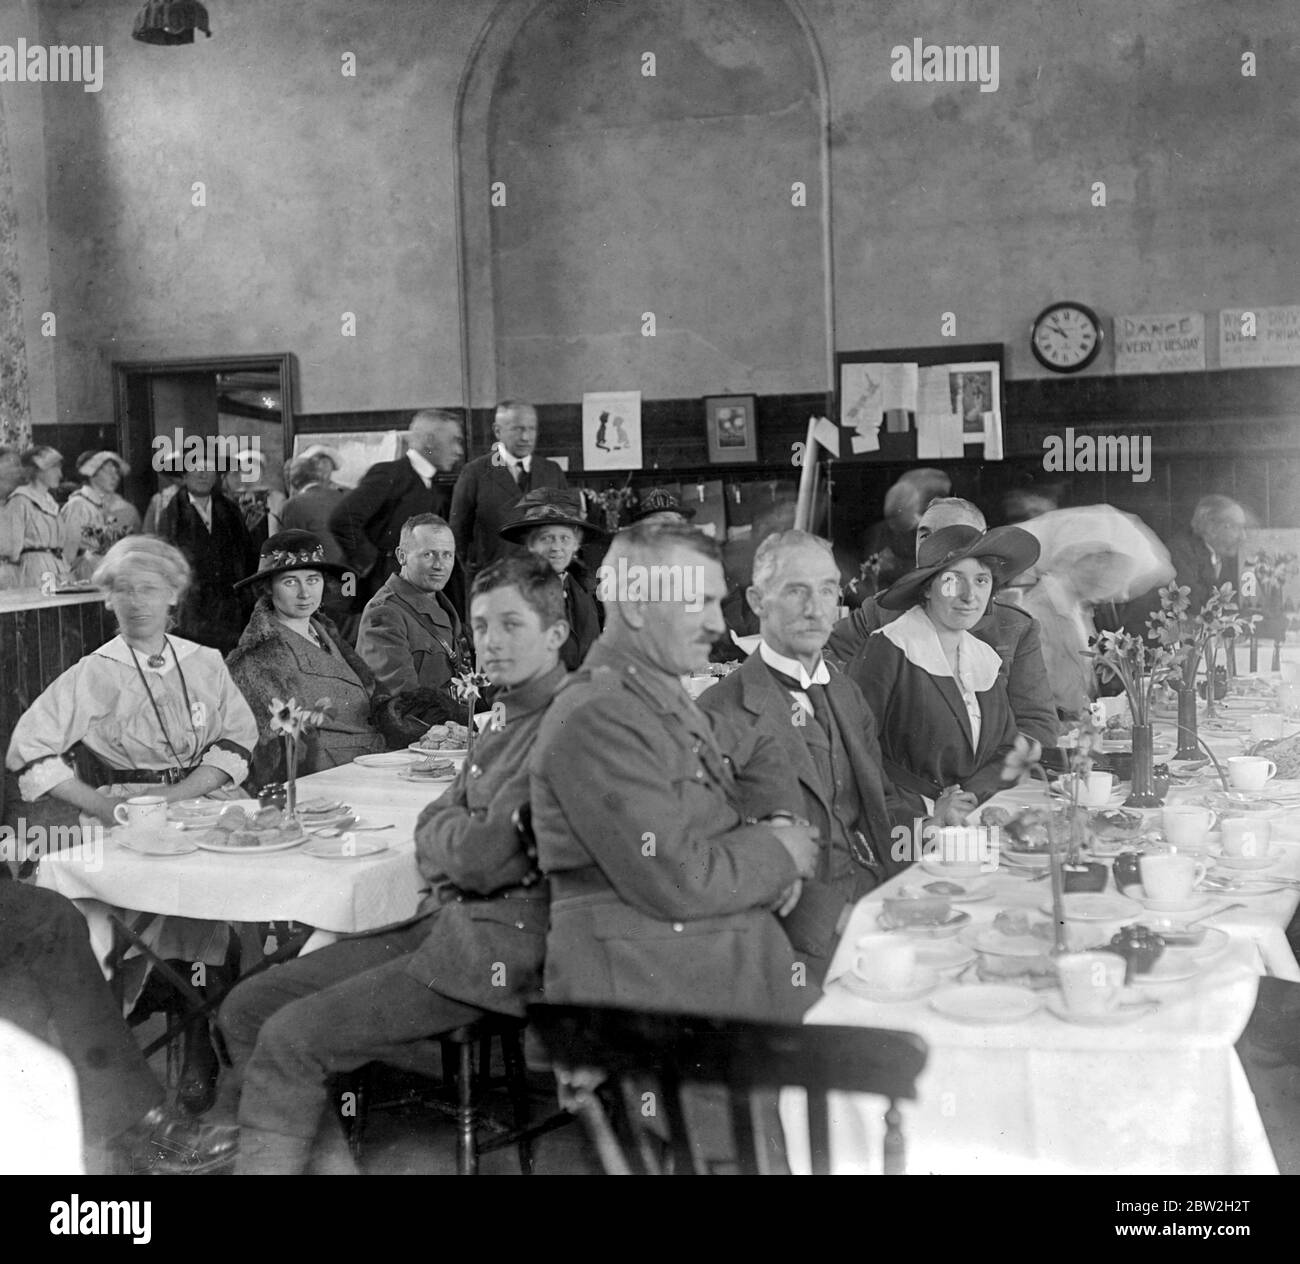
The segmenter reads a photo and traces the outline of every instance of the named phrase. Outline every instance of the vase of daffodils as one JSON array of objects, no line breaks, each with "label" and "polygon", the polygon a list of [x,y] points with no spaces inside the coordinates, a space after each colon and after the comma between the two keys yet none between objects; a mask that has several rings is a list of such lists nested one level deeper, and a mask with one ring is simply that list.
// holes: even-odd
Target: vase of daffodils
[{"label": "vase of daffodils", "polygon": [[302,707],[293,697],[286,702],[274,697],[269,705],[271,715],[270,728],[272,733],[277,734],[283,743],[285,767],[285,817],[294,820],[296,811],[296,785],[299,745],[310,731],[323,723],[331,705],[328,698],[319,699],[314,708]]}]

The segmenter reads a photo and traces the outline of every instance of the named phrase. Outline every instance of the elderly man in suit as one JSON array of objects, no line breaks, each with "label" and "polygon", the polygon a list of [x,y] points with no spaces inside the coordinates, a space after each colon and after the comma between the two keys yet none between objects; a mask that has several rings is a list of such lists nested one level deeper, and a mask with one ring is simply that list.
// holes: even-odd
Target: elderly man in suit
[{"label": "elderly man in suit", "polygon": [[397,551],[401,572],[390,576],[364,609],[359,628],[356,648],[375,677],[380,690],[391,695],[410,694],[417,690],[433,691],[443,699],[443,713],[430,722],[463,717],[464,711],[447,686],[449,681],[471,664],[463,643],[462,621],[443,592],[455,566],[455,543],[448,524],[436,515],[423,513],[404,523]]},{"label": "elderly man in suit", "polygon": [[566,674],[558,653],[567,635],[559,578],[539,558],[507,558],[477,576],[471,599],[471,623],[481,666],[500,691],[490,724],[446,791],[422,811],[415,829],[416,860],[429,892],[411,921],[353,937],[249,979],[235,987],[222,1006],[219,1019],[235,1064],[242,1071],[240,1174],[297,1174],[305,1170],[318,1131],[329,1122],[329,1078],[379,1059],[407,1065],[412,1045],[470,1022],[488,1011],[523,1017],[526,1004],[539,1000],[548,888],[513,823],[514,812],[528,801],[528,757],[544,714]]},{"label": "elderly man in suit", "polygon": [[1177,584],[1190,588],[1189,608],[1192,613],[1199,613],[1214,588],[1230,582],[1240,596],[1239,555],[1248,523],[1246,512],[1240,504],[1226,496],[1215,494],[1202,497],[1196,505],[1188,531],[1175,536],[1169,543],[1170,557],[1175,567]]},{"label": "elderly man in suit", "polygon": [[[971,630],[974,635],[997,650],[1003,662],[1003,676],[1018,730],[1045,749],[1055,748],[1060,733],[1054,700],[1044,661],[1039,627],[1034,618],[1009,599],[994,597],[986,614]],[[882,609],[873,596],[833,627],[825,651],[827,659],[847,672],[850,663],[862,652],[871,633],[897,617],[902,612]],[[917,545],[941,528],[957,525],[973,526],[982,532],[986,529],[985,517],[973,503],[957,498],[944,498],[933,501],[922,515],[917,528]]]},{"label": "elderly man in suit", "polygon": [[[415,412],[406,435],[407,451],[401,459],[373,464],[356,488],[346,494],[329,516],[329,528],[343,551],[349,564],[363,580],[358,595],[364,604],[397,569],[395,554],[403,522],[420,513],[433,513],[446,519],[451,499],[446,485],[437,481],[438,476],[448,474],[463,459],[464,445],[461,420],[450,412],[434,409]],[[449,586],[448,596],[459,611],[463,611],[464,588],[461,575],[456,575]]]},{"label": "elderly man in suit", "polygon": [[737,730],[769,735],[783,751],[802,788],[802,816],[818,827],[821,845],[814,875],[803,883],[801,898],[783,922],[792,945],[808,954],[820,979],[856,900],[901,868],[892,845],[892,828],[911,825],[912,816],[883,771],[875,721],[857,685],[836,670],[830,672],[822,654],[840,598],[840,574],[829,542],[801,530],[791,530],[767,536],[755,553],[752,583],[745,595],[760,621],[760,644],[740,668],[701,695],[701,709],[730,719]]},{"label": "elderly man in suit", "polygon": [[538,429],[537,412],[530,404],[507,400],[498,405],[492,429],[496,440],[490,452],[467,463],[455,485],[449,520],[469,576],[512,548],[499,534],[500,528],[509,520],[512,507],[529,490],[541,488],[567,488],[566,475],[557,463],[535,454]]},{"label": "elderly man in suit", "polygon": [[691,701],[679,678],[707,664],[710,644],[725,631],[719,603],[727,591],[717,544],[685,524],[634,525],[616,536],[601,570],[601,595],[607,610],[607,627],[544,720],[531,763],[531,800],[539,860],[550,881],[553,900],[544,980],[547,1000],[795,1022],[815,997],[777,917],[798,897],[800,879],[814,876],[817,831],[795,819],[803,800],[784,748],[767,735],[737,733],[725,717],[706,715]]}]

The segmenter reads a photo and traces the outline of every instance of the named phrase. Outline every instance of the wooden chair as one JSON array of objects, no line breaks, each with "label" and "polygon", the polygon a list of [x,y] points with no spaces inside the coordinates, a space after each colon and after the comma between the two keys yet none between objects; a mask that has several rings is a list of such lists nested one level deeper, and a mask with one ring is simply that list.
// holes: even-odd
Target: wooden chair
[{"label": "wooden chair", "polygon": [[[888,1030],[808,1025],[795,1027],[691,1016],[572,1005],[530,1006],[528,1019],[561,1076],[562,1094],[584,1119],[607,1174],[689,1174],[706,1170],[692,1149],[684,1089],[708,1085],[724,1089],[740,1171],[753,1175],[760,1170],[760,1145],[752,1117],[756,1094],[798,1085],[807,1091],[812,1167],[815,1174],[829,1173],[829,1091],[877,1094],[887,1099],[884,1174],[904,1174],[904,1144],[897,1101],[916,1097],[916,1080],[926,1063],[929,1048],[918,1035]],[[645,1088],[653,1081],[658,1085],[655,1131],[645,1125]],[[601,1081],[623,1135],[617,1133],[594,1086]],[[576,1092],[563,1090],[565,1079],[577,1085]]]}]

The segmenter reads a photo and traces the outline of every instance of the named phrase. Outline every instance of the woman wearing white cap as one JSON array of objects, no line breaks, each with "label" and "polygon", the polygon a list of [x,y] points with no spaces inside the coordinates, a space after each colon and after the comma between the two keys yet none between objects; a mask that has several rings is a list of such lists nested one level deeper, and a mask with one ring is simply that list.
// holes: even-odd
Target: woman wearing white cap
[{"label": "woman wearing white cap", "polygon": [[117,492],[129,469],[120,456],[110,450],[82,455],[76,470],[85,481],[63,506],[60,515],[63,537],[63,558],[77,580],[89,580],[108,548],[119,539],[140,531],[140,517],[134,506]]},{"label": "woman wearing white cap", "polygon": [[68,578],[68,569],[62,558],[62,536],[59,518],[59,507],[52,494],[62,479],[62,455],[54,449],[43,445],[24,450],[21,461],[26,481],[16,488],[4,506],[4,525],[0,533],[0,560],[12,562],[16,567],[16,586],[20,588],[41,588],[47,580],[60,584]]}]

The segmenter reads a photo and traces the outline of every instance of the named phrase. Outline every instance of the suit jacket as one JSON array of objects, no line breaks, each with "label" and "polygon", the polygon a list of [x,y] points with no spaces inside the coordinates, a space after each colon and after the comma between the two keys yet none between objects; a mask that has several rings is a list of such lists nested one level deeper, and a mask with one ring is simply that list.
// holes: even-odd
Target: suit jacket
[{"label": "suit jacket", "polygon": [[[756,822],[779,808],[796,813],[803,798],[783,750],[765,734],[743,737],[724,716],[708,716],[693,705],[678,681],[602,639],[557,696],[545,718],[530,761],[533,821],[540,863],[551,884],[552,906],[545,975],[548,1000],[794,1022],[815,999],[795,967],[795,954],[772,908],[798,875],[775,830]],[[742,768],[725,752],[747,750],[749,763]]]},{"label": "suit jacket", "polygon": [[409,958],[407,972],[438,993],[484,1009],[523,1017],[525,1006],[540,1000],[548,914],[548,891],[536,868],[536,858],[527,855],[512,822],[513,812],[529,800],[528,758],[548,706],[566,676],[565,668],[558,666],[542,678],[497,696],[504,708],[504,729],[487,728],[476,740],[473,762],[466,760],[449,789],[421,812],[414,832],[420,873],[433,884],[428,936]]},{"label": "suit jacket", "polygon": [[858,683],[877,722],[886,771],[901,794],[911,800],[918,816],[924,813],[919,796],[935,799],[943,788],[958,783],[982,802],[1002,787],[1001,768],[1018,731],[1000,674],[990,689],[977,694],[982,716],[979,743],[972,751],[969,722],[959,688],[951,678],[932,676],[909,661],[902,650],[881,634],[874,634],[847,672]]},{"label": "suit jacket", "polygon": [[463,644],[463,629],[459,616],[443,593],[425,593],[397,574],[391,575],[365,608],[358,629],[357,651],[370,669],[383,693],[398,695],[421,689],[437,692],[443,699],[443,714],[429,723],[451,718],[463,719],[465,709],[456,702],[447,683],[471,661]]},{"label": "suit jacket", "polygon": [[1239,561],[1237,556],[1220,557],[1220,573],[1216,578],[1209,548],[1201,538],[1188,531],[1173,538],[1169,544],[1170,558],[1176,570],[1177,585],[1190,587],[1189,612],[1194,615],[1199,613],[1208,599],[1211,591],[1225,583],[1230,583],[1240,596]]},{"label": "suit jacket", "polygon": [[[389,575],[399,570],[395,555],[403,523],[416,514],[434,513],[447,520],[452,497],[447,485],[436,480],[428,489],[405,455],[394,461],[377,463],[369,468],[356,488],[346,493],[329,516],[329,526],[348,562],[362,578],[359,595],[365,600],[377,592]],[[460,615],[464,617],[466,589],[463,573],[458,566],[447,586],[447,596]]]},{"label": "suit jacket", "polygon": [[[1052,687],[1046,670],[1040,629],[1032,616],[1009,600],[995,597],[985,617],[971,630],[974,635],[997,650],[1003,665],[1002,675],[1018,730],[1050,750],[1056,745],[1060,733]],[[850,665],[864,650],[870,634],[903,612],[880,609],[874,598],[868,598],[861,606],[835,625],[823,653],[829,662],[851,674]]]},{"label": "suit jacket", "polygon": [[[819,829],[823,843],[816,879],[805,881],[800,901],[783,923],[793,946],[817,957],[829,957],[835,942],[835,926],[844,905],[855,901],[875,887],[878,878],[855,855],[848,875],[831,882],[831,848],[834,788],[825,785],[807,743],[826,738],[814,720],[800,727],[792,723],[791,694],[776,681],[759,653],[752,654],[740,668],[705,691],[698,702],[704,712],[727,716],[739,732],[770,737],[783,752],[802,789],[802,816]],[[862,812],[857,823],[887,878],[904,867],[893,859],[892,826],[909,826],[913,815],[885,775],[875,721],[858,686],[834,669],[825,691],[855,777]]]},{"label": "suit jacket", "polygon": [[347,564],[347,558],[329,526],[331,514],[338,508],[347,489],[333,484],[317,483],[303,489],[289,498],[283,507],[280,515],[281,529],[306,530],[318,536],[324,544],[326,560],[338,564]]},{"label": "suit jacket", "polygon": [[234,583],[257,571],[258,555],[238,507],[215,488],[211,496],[212,530],[207,529],[192,503],[187,489],[180,489],[161,513],[157,533],[180,550],[187,557],[193,572],[192,584],[178,610],[177,634],[228,654],[239,640],[249,605],[233,588]]},{"label": "suit jacket", "polygon": [[[450,519],[460,556],[464,559],[470,576],[507,552],[511,545],[499,536],[500,527],[509,519],[511,510],[522,494],[510,468],[495,461],[496,447],[492,451],[467,463],[457,480],[451,502]],[[568,484],[563,470],[553,461],[534,453],[530,463],[530,488],[567,488]]]}]

